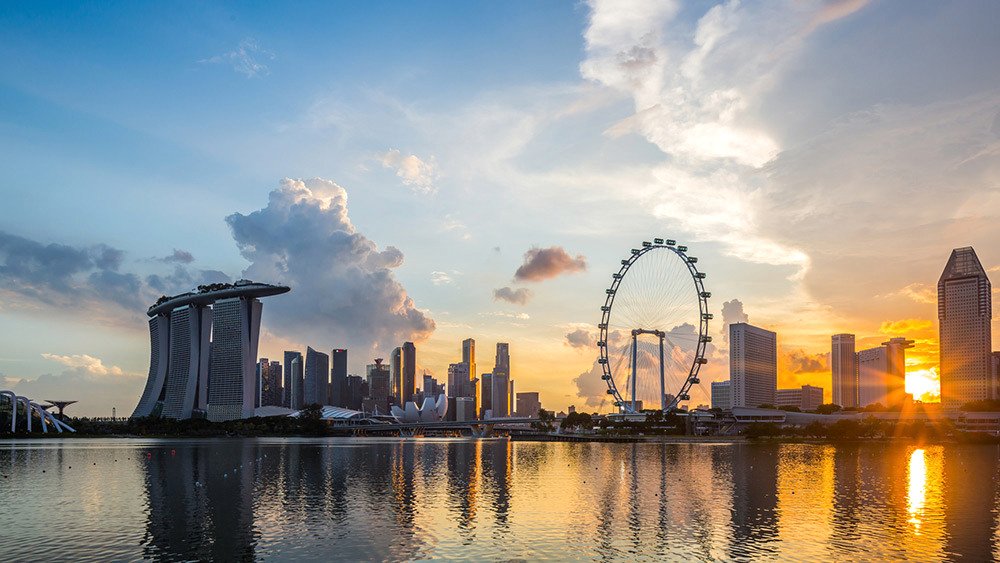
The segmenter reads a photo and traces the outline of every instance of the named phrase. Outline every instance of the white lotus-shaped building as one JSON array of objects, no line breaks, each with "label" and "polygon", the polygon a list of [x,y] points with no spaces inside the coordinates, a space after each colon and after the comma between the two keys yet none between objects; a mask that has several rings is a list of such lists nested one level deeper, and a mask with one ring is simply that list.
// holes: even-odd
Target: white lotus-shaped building
[{"label": "white lotus-shaped building", "polygon": [[422,405],[418,407],[415,402],[407,402],[402,409],[397,405],[391,406],[391,414],[398,422],[405,423],[428,422],[436,422],[442,420],[447,412],[448,405],[447,396],[441,393],[437,398],[431,397],[425,398]]}]

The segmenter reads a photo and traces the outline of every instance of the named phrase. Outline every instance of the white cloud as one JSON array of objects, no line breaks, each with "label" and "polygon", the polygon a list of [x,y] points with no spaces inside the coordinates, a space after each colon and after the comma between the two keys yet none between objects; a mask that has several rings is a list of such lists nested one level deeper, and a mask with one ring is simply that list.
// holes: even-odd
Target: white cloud
[{"label": "white cloud", "polygon": [[229,64],[237,72],[243,74],[248,78],[252,78],[269,74],[269,67],[262,60],[273,60],[276,56],[271,52],[262,48],[254,38],[248,38],[241,41],[235,50],[197,61],[204,64]]},{"label": "white cloud", "polygon": [[115,366],[105,366],[101,359],[86,354],[80,355],[60,355],[48,353],[41,354],[43,358],[56,362],[68,367],[80,369],[91,375],[106,376],[121,376],[126,374],[121,368]]},{"label": "white cloud", "polygon": [[433,156],[425,161],[412,154],[404,155],[397,149],[391,149],[379,156],[379,160],[384,168],[392,169],[405,185],[409,186],[415,193],[426,194],[436,193],[437,189],[434,185],[439,176],[436,161]]},{"label": "white cloud", "polygon": [[431,274],[431,280],[432,284],[437,285],[444,285],[451,284],[455,281],[450,273],[442,271],[432,271]]}]

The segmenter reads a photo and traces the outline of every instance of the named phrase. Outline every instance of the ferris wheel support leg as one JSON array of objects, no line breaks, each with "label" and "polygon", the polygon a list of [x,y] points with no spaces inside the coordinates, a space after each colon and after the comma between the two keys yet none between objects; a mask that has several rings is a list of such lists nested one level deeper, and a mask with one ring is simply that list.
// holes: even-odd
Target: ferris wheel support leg
[{"label": "ferris wheel support leg", "polygon": [[660,382],[661,411],[665,414],[667,407],[665,389],[664,355],[664,336],[661,334],[659,338],[660,372],[659,376]]},{"label": "ferris wheel support leg", "polygon": [[633,414],[636,412],[636,397],[637,363],[637,336],[634,331],[632,334],[633,343],[632,341],[632,355],[631,392],[631,399],[630,408]]}]

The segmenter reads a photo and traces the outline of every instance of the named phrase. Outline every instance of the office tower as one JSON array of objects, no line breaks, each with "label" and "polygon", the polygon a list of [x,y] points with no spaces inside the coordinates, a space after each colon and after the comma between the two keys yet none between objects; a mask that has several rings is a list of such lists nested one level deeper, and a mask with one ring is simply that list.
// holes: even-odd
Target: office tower
[{"label": "office tower", "polygon": [[402,389],[402,347],[397,347],[392,350],[390,357],[391,385],[391,395],[395,398],[397,403],[401,403]]},{"label": "office tower", "polygon": [[474,397],[455,397],[455,421],[469,421],[476,420],[476,415],[475,410],[476,406]]},{"label": "office tower", "polygon": [[281,406],[283,390],[281,386],[282,376],[282,367],[280,362],[276,361],[270,361],[268,372],[268,376],[262,389],[262,406]]},{"label": "office tower", "polygon": [[469,365],[465,362],[450,364],[448,370],[448,390],[447,394],[452,397],[468,396]]},{"label": "office tower", "polygon": [[845,407],[858,407],[857,372],[857,356],[855,350],[855,336],[851,334],[837,334],[832,336],[831,362],[832,382],[832,403]]},{"label": "office tower", "polygon": [[901,338],[894,338],[875,348],[859,351],[857,355],[858,373],[858,406],[864,407],[877,403],[887,407],[902,404],[905,399],[905,350],[912,347],[915,342]]},{"label": "office tower", "polygon": [[711,382],[711,407],[724,410],[728,410],[732,408],[731,395],[731,388],[730,381],[725,381]]},{"label": "office tower", "polygon": [[509,343],[497,343],[496,348],[495,363],[494,372],[499,371],[508,375],[510,375],[510,368],[509,347]]},{"label": "office tower", "polygon": [[304,405],[304,378],[303,357],[301,353],[295,353],[296,355],[292,358],[291,367],[291,373],[292,389],[290,397],[290,408],[297,410],[301,410]]},{"label": "office tower", "polygon": [[423,376],[423,382],[422,387],[425,397],[430,397],[435,398],[441,393],[439,390],[439,385],[436,379],[432,376],[425,373]]},{"label": "office tower", "polygon": [[799,388],[781,389],[777,389],[775,406],[780,407],[788,407],[792,406],[797,407],[802,411],[814,411],[823,403],[823,388],[809,385],[804,385]]},{"label": "office tower", "polygon": [[348,362],[348,353],[347,349],[333,349],[331,352],[331,376],[329,398],[329,404],[333,406],[345,407],[347,392]]},{"label": "office tower", "polygon": [[190,305],[173,310],[170,314],[169,359],[162,414],[165,418],[182,419],[191,418],[194,409],[205,411],[207,400],[208,364],[208,352],[212,323],[212,310],[206,306]]},{"label": "office tower", "polygon": [[257,363],[256,370],[255,393],[255,408],[262,406],[263,389],[265,385],[265,379],[267,378],[270,367],[270,363],[268,358],[261,358]]},{"label": "office tower", "polygon": [[383,364],[383,358],[376,358],[375,363],[367,366],[367,375],[369,390],[369,396],[373,401],[376,408],[379,414],[387,414],[389,411],[389,401],[391,394],[391,390],[390,371],[389,366]]},{"label": "office tower", "polygon": [[995,391],[993,397],[996,399],[1000,398],[1000,351],[994,351],[992,354],[992,373]]},{"label": "office tower", "polygon": [[345,399],[346,404],[345,408],[356,410],[360,410],[362,407],[363,399],[370,395],[370,388],[368,382],[362,377],[355,375],[349,375],[347,378],[347,383],[346,387],[347,391]]},{"label": "office tower", "polygon": [[[473,378],[477,372],[476,367],[475,340],[471,338],[462,341],[462,361],[468,365],[469,369],[469,379]],[[469,396],[468,390],[467,392],[461,396]]]},{"label": "office tower", "polygon": [[301,408],[293,406],[296,389],[301,390],[301,380],[297,386],[296,384],[292,369],[292,362],[296,357],[301,358],[301,353],[296,351],[285,351],[283,356],[284,362],[282,389],[282,406],[296,409]]},{"label": "office tower", "polygon": [[327,398],[327,394],[329,371],[329,356],[326,354],[307,347],[303,398],[304,406],[315,404],[324,404]]},{"label": "office tower", "polygon": [[746,323],[732,323],[730,327],[730,363],[732,403],[734,407],[757,407],[763,404],[774,404],[777,380],[777,350],[775,333]]},{"label": "office tower", "polygon": [[406,402],[412,401],[416,386],[416,354],[415,345],[411,342],[405,342],[402,347],[401,358],[402,362],[401,375],[401,393],[399,397],[399,403],[405,406]]},{"label": "office tower", "polygon": [[171,418],[190,418],[195,410],[206,411],[209,420],[229,420],[253,416],[255,398],[256,362],[261,306],[256,298],[288,292],[290,288],[241,280],[233,284],[211,284],[198,287],[197,291],[161,298],[148,309],[151,348],[149,375],[141,397],[132,417],[142,417],[160,414]]},{"label": "office tower", "polygon": [[495,371],[492,375],[492,382],[491,401],[493,418],[510,416],[510,390],[511,382],[508,374],[501,371]]},{"label": "office tower", "polygon": [[516,417],[534,418],[538,417],[541,406],[538,392],[525,392],[516,394]]},{"label": "office tower", "polygon": [[953,250],[938,283],[938,312],[940,332],[940,369],[941,401],[946,409],[957,409],[967,402],[994,398],[995,385],[992,378],[991,337],[992,303],[990,282],[973,248],[965,247]]},{"label": "office tower", "polygon": [[485,373],[481,375],[480,392],[482,402],[480,416],[483,417],[487,414],[487,411],[492,411],[492,373]]}]

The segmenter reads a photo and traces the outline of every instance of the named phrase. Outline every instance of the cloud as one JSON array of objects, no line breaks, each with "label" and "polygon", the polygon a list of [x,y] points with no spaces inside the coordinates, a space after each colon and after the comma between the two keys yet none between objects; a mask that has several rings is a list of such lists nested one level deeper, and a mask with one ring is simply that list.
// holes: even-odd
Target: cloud
[{"label": "cloud", "polygon": [[566,250],[559,246],[554,246],[547,248],[541,248],[536,246],[528,250],[524,255],[524,262],[515,273],[514,278],[519,281],[540,281],[556,277],[565,273],[583,272],[588,268],[584,255],[571,256]]},{"label": "cloud", "polygon": [[588,348],[596,345],[596,339],[593,333],[585,329],[575,329],[565,335],[566,341],[569,346],[576,348]]},{"label": "cloud", "polygon": [[603,370],[596,360],[595,360],[590,370],[583,372],[573,379],[573,382],[577,387],[576,395],[584,400],[586,405],[590,407],[598,407],[605,403],[609,396],[607,393],[608,389],[608,385],[602,380]]},{"label": "cloud", "polygon": [[441,230],[445,232],[458,232],[463,240],[470,240],[472,237],[466,225],[460,220],[454,217],[450,214],[447,214],[442,223]]},{"label": "cloud", "polygon": [[744,304],[738,299],[734,299],[723,303],[721,312],[722,318],[722,333],[724,342],[728,342],[729,332],[729,325],[737,323],[744,323],[749,322],[749,317],[744,311]]},{"label": "cloud", "polygon": [[159,259],[159,261],[168,263],[173,262],[184,264],[189,264],[194,261],[193,255],[187,251],[178,249],[174,249],[172,254]]},{"label": "cloud", "polygon": [[378,157],[384,168],[393,169],[402,182],[411,188],[415,193],[426,194],[436,193],[435,183],[439,176],[436,161],[432,156],[427,162],[412,154],[404,156],[398,149],[391,149]]},{"label": "cloud", "polygon": [[346,190],[329,179],[284,179],[270,194],[267,206],[246,215],[235,213],[226,218],[242,254],[251,263],[243,272],[244,277],[265,282],[289,284],[293,291],[274,299],[273,306],[265,307],[264,320],[282,333],[292,335],[304,343],[320,347],[339,346],[354,347],[362,356],[376,349],[389,349],[404,341],[424,341],[435,330],[435,323],[428,315],[418,309],[392,271],[403,263],[403,253],[392,245],[382,249],[356,229],[348,215]]},{"label": "cloud", "polygon": [[67,409],[68,416],[112,416],[111,408],[116,407],[118,416],[130,416],[146,380],[146,375],[128,372],[117,366],[108,366],[99,358],[85,354],[77,355],[46,354],[41,356],[67,367],[61,374],[44,374],[36,378],[6,378],[6,387],[18,394],[40,402],[47,400],[75,400],[79,401]]},{"label": "cloud", "polygon": [[934,322],[924,319],[905,319],[894,321],[883,321],[880,326],[879,332],[883,334],[897,336],[922,332],[932,328]]},{"label": "cloud", "polygon": [[926,283],[916,282],[907,285],[895,291],[885,295],[885,297],[890,297],[901,296],[918,303],[929,304],[937,304],[937,289]]},{"label": "cloud", "polygon": [[488,316],[511,319],[522,320],[529,320],[531,316],[526,313],[520,312],[495,311],[493,312],[486,312],[480,313],[480,316]]},{"label": "cloud", "polygon": [[197,61],[204,64],[229,64],[237,72],[243,74],[248,78],[252,78],[269,74],[269,67],[260,59],[273,60],[276,56],[271,52],[262,48],[255,39],[248,38],[241,41],[236,49],[222,54]]},{"label": "cloud", "polygon": [[795,349],[785,353],[783,358],[788,372],[796,374],[803,373],[808,373],[823,372],[828,370],[828,354],[824,353],[811,354],[801,349]]},{"label": "cloud", "polygon": [[120,376],[126,374],[123,370],[116,366],[105,366],[100,358],[84,354],[80,355],[60,355],[48,353],[41,354],[43,358],[56,362],[71,368],[78,368],[90,374],[105,376]]},{"label": "cloud", "polygon": [[530,289],[524,288],[513,289],[508,286],[493,290],[494,300],[502,300],[513,304],[524,305],[530,300],[533,294]]},{"label": "cloud", "polygon": [[446,272],[440,271],[432,271],[431,274],[431,283],[434,285],[443,285],[452,284],[454,280],[450,274]]}]

